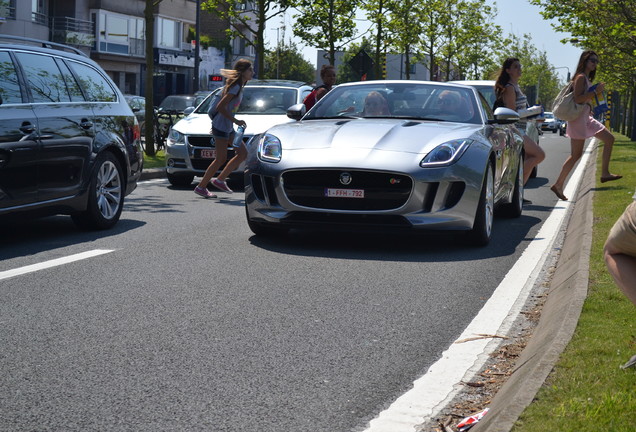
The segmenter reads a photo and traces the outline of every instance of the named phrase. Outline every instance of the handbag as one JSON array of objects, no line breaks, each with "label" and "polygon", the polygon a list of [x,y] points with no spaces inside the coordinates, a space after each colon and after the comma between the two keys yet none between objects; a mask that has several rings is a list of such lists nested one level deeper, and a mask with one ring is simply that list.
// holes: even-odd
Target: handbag
[{"label": "handbag", "polygon": [[553,112],[556,117],[568,121],[572,121],[579,117],[582,113],[584,108],[584,104],[577,104],[574,100],[574,92],[572,88],[572,83],[568,83],[559,93],[555,99],[553,106]]}]

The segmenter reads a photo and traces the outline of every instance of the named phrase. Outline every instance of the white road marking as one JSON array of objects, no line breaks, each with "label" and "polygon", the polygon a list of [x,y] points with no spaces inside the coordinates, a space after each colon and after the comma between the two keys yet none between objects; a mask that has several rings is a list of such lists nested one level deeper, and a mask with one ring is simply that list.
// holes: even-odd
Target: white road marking
[{"label": "white road marking", "polygon": [[[479,313],[454,343],[443,353],[441,358],[429,368],[426,374],[415,381],[412,389],[408,391],[370,422],[365,432],[412,432],[419,425],[436,415],[462,388],[460,382],[474,375],[489,357],[489,353],[498,345],[499,341],[493,342],[488,338],[478,339],[461,343],[457,342],[482,334],[493,335],[505,335],[519,314],[542,269],[545,262],[552,251],[553,245],[562,228],[573,202],[559,200],[535,237],[508,273]],[[564,191],[565,196],[574,198],[592,150],[596,144],[592,139]]]},{"label": "white road marking", "polygon": [[0,280],[3,280],[24,274],[62,265],[81,260],[93,257],[112,252],[115,250],[98,249],[72,255],[51,260],[36,264],[26,266],[10,270],[0,272]]}]

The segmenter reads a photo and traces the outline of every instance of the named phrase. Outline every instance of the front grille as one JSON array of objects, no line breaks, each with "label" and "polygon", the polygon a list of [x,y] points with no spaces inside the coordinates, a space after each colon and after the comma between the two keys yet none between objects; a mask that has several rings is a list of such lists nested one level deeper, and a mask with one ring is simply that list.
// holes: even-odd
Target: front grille
[{"label": "front grille", "polygon": [[191,146],[196,147],[212,148],[211,139],[212,138],[210,135],[202,136],[197,136],[191,135],[189,136],[188,137],[188,142]]},{"label": "front grille", "polygon": [[[373,211],[397,209],[405,204],[410,196],[413,185],[411,178],[405,175],[387,172],[380,172],[360,170],[301,170],[285,172],[282,177],[285,193],[289,200],[296,205],[312,208],[321,209],[363,211]],[[364,198],[334,197],[327,196],[328,189],[337,189],[353,191],[363,191]],[[350,183],[345,185],[340,180],[350,176]]]}]

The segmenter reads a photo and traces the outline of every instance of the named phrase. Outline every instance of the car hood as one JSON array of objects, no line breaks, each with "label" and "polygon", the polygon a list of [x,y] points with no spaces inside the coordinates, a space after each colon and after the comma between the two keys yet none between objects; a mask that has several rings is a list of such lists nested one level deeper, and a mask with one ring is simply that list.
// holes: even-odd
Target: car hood
[{"label": "car hood", "polygon": [[[235,118],[246,121],[247,127],[244,134],[248,136],[259,134],[276,125],[284,123],[294,122],[284,114],[272,115],[239,115]],[[207,114],[192,113],[178,121],[173,128],[180,133],[190,135],[210,135],[211,127],[211,120]]]},{"label": "car hood", "polygon": [[278,125],[267,132],[280,139],[283,150],[322,149],[347,150],[358,149],[367,151],[372,150],[420,154],[425,154],[441,144],[455,139],[474,138],[483,129],[483,125],[472,125],[460,123],[428,121],[418,121],[395,119],[362,119],[324,120],[309,120],[286,125]]}]

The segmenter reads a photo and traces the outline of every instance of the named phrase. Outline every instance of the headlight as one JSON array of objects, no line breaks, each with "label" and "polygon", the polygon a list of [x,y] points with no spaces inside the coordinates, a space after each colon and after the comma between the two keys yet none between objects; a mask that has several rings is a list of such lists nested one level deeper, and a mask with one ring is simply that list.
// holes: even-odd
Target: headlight
[{"label": "headlight", "polygon": [[168,135],[167,142],[168,145],[181,145],[185,144],[185,137],[184,135],[173,128],[171,128]]},{"label": "headlight", "polygon": [[280,140],[276,137],[269,134],[265,134],[261,139],[259,143],[258,150],[258,156],[261,161],[276,163],[280,161],[282,156],[282,148]]},{"label": "headlight", "polygon": [[438,146],[425,156],[420,163],[420,167],[427,167],[444,166],[449,165],[457,161],[463,154],[472,142],[472,140],[464,139],[459,140],[455,140],[444,143]]}]

